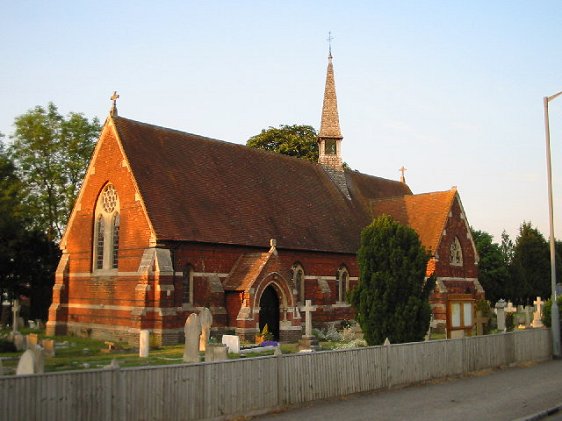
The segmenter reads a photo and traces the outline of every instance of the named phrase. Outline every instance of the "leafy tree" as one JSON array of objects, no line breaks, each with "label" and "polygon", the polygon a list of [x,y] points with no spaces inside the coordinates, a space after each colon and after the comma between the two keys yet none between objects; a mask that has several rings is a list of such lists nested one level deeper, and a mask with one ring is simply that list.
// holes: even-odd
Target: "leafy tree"
[{"label": "leafy tree", "polygon": [[16,173],[16,169],[13,162],[6,153],[3,143],[0,142],[0,294],[7,293],[9,298],[13,298],[22,294],[30,297],[32,305],[30,317],[45,319],[50,302],[51,292],[54,279],[53,275],[60,253],[54,242],[49,241],[45,233],[37,229],[31,228],[30,219],[22,205],[22,184]]},{"label": "leafy tree", "polygon": [[502,247],[498,244],[493,242],[492,236],[488,233],[472,229],[472,235],[480,258],[479,263],[479,280],[485,290],[486,298],[493,303],[497,302],[501,298],[507,298],[506,287],[509,283],[509,278],[510,274],[508,264],[502,251]]},{"label": "leafy tree", "polygon": [[250,138],[247,142],[247,146],[270,151],[300,158],[308,160],[312,162],[317,162],[319,156],[316,131],[312,126],[306,125],[280,125],[279,128],[270,127],[266,130],[262,130],[261,133]]},{"label": "leafy tree", "polygon": [[512,262],[514,250],[514,246],[512,241],[506,231],[504,230],[501,235],[502,241],[501,240],[500,248],[505,264],[509,266]]},{"label": "leafy tree", "polygon": [[513,256],[511,264],[511,277],[512,281],[510,291],[511,299],[516,302],[521,303],[531,302],[537,296],[546,297],[550,297],[550,256],[548,243],[538,229],[533,227],[530,222],[524,222],[520,227],[518,236],[513,247]]},{"label": "leafy tree", "polygon": [[423,339],[430,322],[431,310],[428,299],[434,287],[435,281],[433,277],[425,278],[427,264],[429,257],[420,242],[418,235],[412,228],[401,225],[388,216],[384,215],[377,218],[361,232],[361,244],[358,254],[358,261],[360,269],[360,281],[349,297],[357,312],[357,319],[362,328],[368,345],[382,344],[387,336],[392,343],[419,341]]},{"label": "leafy tree", "polygon": [[38,106],[15,119],[15,130],[9,152],[15,163],[19,177],[26,187],[25,196],[25,204],[33,218],[33,227],[46,233],[50,240],[58,240],[61,236],[87,168],[87,164],[92,152],[95,141],[101,128],[98,119],[94,118],[91,122],[81,114],[71,112],[65,119],[51,102],[46,108]]}]

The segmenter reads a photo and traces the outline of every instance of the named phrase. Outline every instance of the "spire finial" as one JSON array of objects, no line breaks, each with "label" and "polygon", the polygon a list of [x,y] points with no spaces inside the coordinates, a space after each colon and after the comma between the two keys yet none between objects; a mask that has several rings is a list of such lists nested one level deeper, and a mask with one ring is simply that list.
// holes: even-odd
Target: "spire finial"
[{"label": "spire finial", "polygon": [[401,174],[400,178],[400,182],[404,184],[406,183],[405,178],[405,171],[407,171],[407,167],[406,169],[403,165],[399,170]]},{"label": "spire finial", "polygon": [[116,104],[117,99],[120,97],[117,93],[117,91],[114,91],[112,96],[110,98],[113,102],[112,109],[111,107],[110,114],[112,116],[117,116],[118,114]]},{"label": "spire finial", "polygon": [[331,34],[331,31],[329,31],[329,35],[327,39],[327,40],[329,44],[329,58],[332,59],[331,45],[331,41],[334,39]]}]

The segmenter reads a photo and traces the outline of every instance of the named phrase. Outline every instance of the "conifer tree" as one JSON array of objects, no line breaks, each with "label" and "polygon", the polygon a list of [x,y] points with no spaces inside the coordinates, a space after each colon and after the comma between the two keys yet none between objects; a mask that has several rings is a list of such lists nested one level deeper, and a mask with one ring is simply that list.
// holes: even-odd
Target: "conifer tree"
[{"label": "conifer tree", "polygon": [[358,253],[358,261],[360,268],[360,282],[351,294],[351,301],[357,312],[357,319],[364,333],[365,339],[369,345],[380,345],[388,337],[391,343],[422,341],[429,325],[431,310],[428,299],[433,289],[435,281],[433,277],[425,278],[426,268],[429,256],[421,244],[418,235],[414,230],[395,221],[389,216],[384,215],[377,218],[361,232],[361,246]]}]

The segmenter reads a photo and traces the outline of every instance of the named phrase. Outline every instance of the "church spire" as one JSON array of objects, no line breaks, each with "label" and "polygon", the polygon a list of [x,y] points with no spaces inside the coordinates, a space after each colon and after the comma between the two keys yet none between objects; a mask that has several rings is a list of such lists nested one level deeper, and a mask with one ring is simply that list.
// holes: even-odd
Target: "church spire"
[{"label": "church spire", "polygon": [[333,65],[332,61],[331,42],[332,38],[330,33],[328,40],[330,42],[327,72],[324,96],[322,113],[320,131],[318,136],[319,150],[319,163],[339,171],[343,171],[341,155],[341,142],[343,138],[341,134],[339,122]]}]

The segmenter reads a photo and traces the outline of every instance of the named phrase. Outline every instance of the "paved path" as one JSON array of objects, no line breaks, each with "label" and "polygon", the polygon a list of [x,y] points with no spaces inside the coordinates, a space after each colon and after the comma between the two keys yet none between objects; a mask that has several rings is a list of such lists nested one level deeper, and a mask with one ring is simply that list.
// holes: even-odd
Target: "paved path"
[{"label": "paved path", "polygon": [[344,398],[311,402],[300,408],[289,409],[280,413],[263,415],[254,419],[279,421],[296,419],[309,421],[386,420],[511,420],[531,415],[562,404],[562,360],[522,365],[505,369],[484,371],[466,377],[444,380],[429,384],[417,385],[405,388],[353,395]]}]

